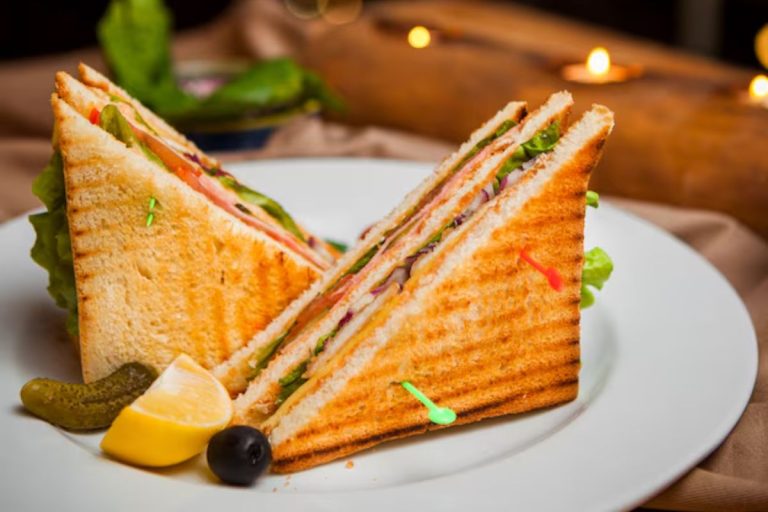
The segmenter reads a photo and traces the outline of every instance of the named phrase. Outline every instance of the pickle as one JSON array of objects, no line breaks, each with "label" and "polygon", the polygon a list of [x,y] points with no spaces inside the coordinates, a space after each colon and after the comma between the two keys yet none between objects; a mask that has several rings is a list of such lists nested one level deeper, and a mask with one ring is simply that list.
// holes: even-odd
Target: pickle
[{"label": "pickle", "polygon": [[153,368],[137,363],[127,363],[107,377],[88,384],[65,383],[49,379],[37,378],[26,383],[20,391],[21,401],[28,411],[54,425],[70,430],[91,430],[109,427],[122,409],[144,393],[157,377],[157,373]]}]

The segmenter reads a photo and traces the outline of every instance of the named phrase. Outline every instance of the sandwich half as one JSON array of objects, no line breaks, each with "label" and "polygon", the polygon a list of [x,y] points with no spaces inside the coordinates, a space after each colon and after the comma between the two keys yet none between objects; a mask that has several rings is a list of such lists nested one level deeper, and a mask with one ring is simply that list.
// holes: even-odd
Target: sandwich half
[{"label": "sandwich half", "polygon": [[[346,313],[350,303],[365,294],[360,286],[352,286],[365,275],[363,271],[384,264],[378,275],[394,268],[394,253],[382,249],[383,241],[396,239],[401,231],[413,225],[427,204],[450,201],[455,203],[458,198],[452,197],[451,190],[472,177],[468,172],[481,155],[487,152],[492,143],[519,123],[526,113],[526,103],[511,102],[471,135],[469,139],[453,154],[448,157],[385,218],[369,229],[359,244],[345,254],[336,265],[295,301],[266,329],[214,371],[233,396],[248,389],[248,396],[255,396],[253,413],[267,415],[273,411],[280,390],[268,384],[274,384],[296,365],[306,358],[304,349],[286,356],[286,348],[298,346],[294,341],[301,335],[305,326],[318,324],[321,329],[331,330]],[[314,347],[315,340],[305,340],[301,344]],[[266,386],[271,392],[260,391]],[[371,284],[371,277],[364,281]]]},{"label": "sandwich half", "polygon": [[[424,195],[428,200],[416,202],[415,219],[402,225],[396,221],[379,227],[376,239],[364,238],[362,246],[376,245],[379,258],[372,256],[334,303],[302,319],[302,311],[288,320],[287,341],[235,401],[235,422],[258,425],[271,437],[274,472],[290,472],[305,469],[387,441],[443,427],[430,422],[427,411],[401,384],[411,382],[437,404],[457,412],[456,425],[558,404],[574,399],[578,394],[580,302],[582,279],[585,197],[590,173],[613,126],[613,115],[606,107],[594,106],[563,134],[562,129],[572,102],[569,94],[561,92],[457,166],[461,168]],[[274,322],[283,320],[295,303]]]},{"label": "sandwich half", "polygon": [[32,257],[49,269],[52,295],[70,310],[69,331],[78,338],[84,379],[87,383],[105,376],[124,363],[138,361],[162,369],[178,355],[185,352],[207,368],[216,367],[266,326],[330,266],[339,253],[301,227],[272,199],[242,185],[210,157],[118,87],[93,70],[81,64],[82,83],[65,73],[58,73],[52,103],[54,115],[54,158],[35,184],[35,191],[46,200],[47,212],[30,217],[38,235]]}]

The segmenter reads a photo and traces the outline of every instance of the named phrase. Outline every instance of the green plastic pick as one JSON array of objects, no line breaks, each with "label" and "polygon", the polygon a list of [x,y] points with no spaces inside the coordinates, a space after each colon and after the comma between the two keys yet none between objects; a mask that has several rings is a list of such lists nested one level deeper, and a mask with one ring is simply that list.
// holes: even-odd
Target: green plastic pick
[{"label": "green plastic pick", "polygon": [[146,226],[149,227],[152,225],[155,216],[154,211],[154,209],[157,203],[157,201],[155,197],[151,197],[149,201],[148,216],[147,214],[146,221]]},{"label": "green plastic pick", "polygon": [[457,417],[456,413],[451,409],[447,407],[442,407],[438,406],[412,384],[408,381],[404,381],[400,384],[424,405],[428,410],[428,417],[431,422],[441,425],[447,425],[453,423]]}]

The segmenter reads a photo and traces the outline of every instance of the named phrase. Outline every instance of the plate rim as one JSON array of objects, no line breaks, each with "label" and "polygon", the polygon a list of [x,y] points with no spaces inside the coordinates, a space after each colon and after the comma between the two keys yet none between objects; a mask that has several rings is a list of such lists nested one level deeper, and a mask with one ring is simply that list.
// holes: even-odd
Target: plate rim
[{"label": "plate rim", "polygon": [[[745,366],[751,366],[749,380],[751,384],[748,392],[744,392],[742,397],[722,419],[718,427],[711,432],[709,440],[705,443],[708,447],[700,452],[695,460],[682,461],[677,465],[659,473],[658,479],[645,490],[626,497],[624,503],[629,507],[641,504],[694,467],[719,446],[732,430],[748,405],[757,376],[758,368],[758,348],[754,324],[745,305],[731,284],[719,270],[702,255],[690,246],[670,233],[649,221],[618,206],[612,205],[609,196],[605,203],[606,209],[630,222],[637,223],[654,232],[654,236],[659,236],[686,254],[686,258],[693,258],[705,267],[710,274],[716,278],[740,308],[739,315],[745,315],[749,325],[749,340],[744,340],[744,345],[748,349],[750,360]],[[393,158],[320,156],[322,157],[295,157],[263,158],[225,162],[226,166],[235,173],[242,172],[250,167],[274,164],[307,166],[319,161],[343,166],[352,165],[358,166],[370,163],[395,167],[412,167],[406,172],[411,172],[418,166],[423,173],[421,180],[434,166],[427,162]],[[291,506],[291,502],[321,495],[326,498],[351,493],[347,492],[309,493],[292,495],[282,494],[287,506]],[[17,223],[25,223],[29,211],[21,215],[7,219],[0,224],[0,238]],[[387,493],[388,488],[354,491],[374,494]],[[227,494],[232,489],[216,489],[215,493],[225,490]],[[439,481],[452,477],[448,476],[433,479]],[[27,222],[26,229],[32,229]]]}]

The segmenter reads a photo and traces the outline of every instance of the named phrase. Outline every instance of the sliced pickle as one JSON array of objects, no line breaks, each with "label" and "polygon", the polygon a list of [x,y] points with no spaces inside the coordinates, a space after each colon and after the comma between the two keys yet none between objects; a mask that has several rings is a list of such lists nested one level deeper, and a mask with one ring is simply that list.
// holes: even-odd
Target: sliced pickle
[{"label": "sliced pickle", "polygon": [[21,400],[28,411],[54,425],[71,430],[92,430],[108,427],[124,407],[128,405],[145,392],[157,377],[157,372],[152,368],[139,363],[127,363],[107,377],[88,384],[65,383],[50,379],[36,378],[26,383],[20,391]]}]

